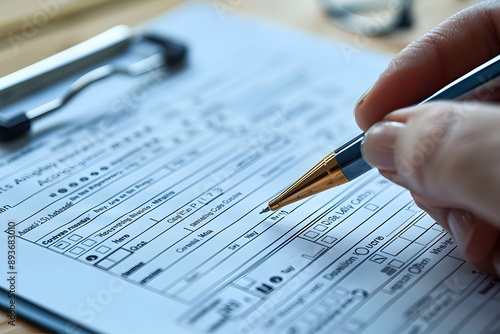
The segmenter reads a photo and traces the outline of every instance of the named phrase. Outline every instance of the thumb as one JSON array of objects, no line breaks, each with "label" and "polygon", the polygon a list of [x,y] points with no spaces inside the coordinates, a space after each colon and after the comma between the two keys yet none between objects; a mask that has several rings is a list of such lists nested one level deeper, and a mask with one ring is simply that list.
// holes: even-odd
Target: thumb
[{"label": "thumb", "polygon": [[500,206],[498,202],[500,195],[500,133],[498,129],[500,125],[500,106],[476,102],[435,102],[399,110],[390,114],[366,132],[363,147],[363,154],[368,163],[379,169],[393,181],[408,188],[413,194],[432,202],[438,207],[462,209],[500,229]]}]

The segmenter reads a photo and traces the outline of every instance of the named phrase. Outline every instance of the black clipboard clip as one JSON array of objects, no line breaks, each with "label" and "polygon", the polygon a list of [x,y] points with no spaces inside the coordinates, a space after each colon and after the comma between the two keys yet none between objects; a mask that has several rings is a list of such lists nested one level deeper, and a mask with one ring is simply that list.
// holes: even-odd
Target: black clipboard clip
[{"label": "black clipboard clip", "polygon": [[187,56],[187,49],[184,45],[161,36],[145,33],[136,35],[133,30],[126,26],[117,26],[82,43],[0,79],[0,103],[4,106],[16,101],[37,90],[47,86],[64,77],[75,73],[124,51],[132,44],[142,41],[154,43],[160,48],[159,52],[137,62],[123,66],[109,64],[95,68],[80,77],[70,85],[67,91],[61,96],[35,108],[27,111],[21,111],[8,116],[0,115],[0,141],[12,141],[28,133],[33,121],[62,108],[83,90],[91,84],[116,74],[121,74],[129,76],[138,76],[160,68],[165,69],[170,73],[176,71],[184,66]]}]

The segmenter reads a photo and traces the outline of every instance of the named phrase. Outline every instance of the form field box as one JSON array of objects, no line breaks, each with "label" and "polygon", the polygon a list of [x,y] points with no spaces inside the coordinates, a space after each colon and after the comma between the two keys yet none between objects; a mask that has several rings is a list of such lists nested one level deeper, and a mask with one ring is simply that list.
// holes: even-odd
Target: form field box
[{"label": "form field box", "polygon": [[310,260],[314,260],[316,258],[321,254],[322,254],[326,247],[322,247],[320,250],[313,254],[302,254],[302,257]]},{"label": "form field box", "polygon": [[434,239],[442,234],[443,233],[434,229],[429,229],[415,241],[415,242],[419,243],[423,245],[427,245],[433,241]]},{"label": "form field box", "polygon": [[78,246],[74,248],[69,251],[69,252],[73,254],[78,255],[85,251],[85,249],[81,247],[78,247]]},{"label": "form field box", "polygon": [[401,238],[398,237],[393,241],[383,248],[381,252],[382,252],[389,255],[396,256],[411,243],[410,241],[405,239]]},{"label": "form field box", "polygon": [[461,250],[457,247],[456,247],[448,253],[448,255],[457,259],[459,259],[465,262],[466,261],[464,256]]},{"label": "form field box", "polygon": [[387,257],[379,254],[373,254],[375,255],[371,256],[370,261],[374,262],[378,264],[381,264],[387,260]]},{"label": "form field box", "polygon": [[388,264],[388,265],[398,269],[402,267],[404,264],[404,262],[394,259],[395,260],[390,261]]},{"label": "form field box", "polygon": [[423,245],[416,243],[411,243],[410,245],[400,252],[398,256],[398,260],[405,262],[409,261],[411,259],[417,255],[423,248]]},{"label": "form field box", "polygon": [[55,247],[59,249],[63,249],[67,248],[70,244],[70,243],[64,241],[60,241],[62,242],[57,243]]},{"label": "form field box", "polygon": [[[95,266],[105,270],[108,270],[117,264],[122,260],[129,256],[133,252],[123,249],[124,248],[119,248],[119,249],[112,253],[108,256],[95,264]],[[106,246],[102,246],[100,247],[104,247]]]},{"label": "form field box", "polygon": [[328,244],[332,244],[337,241],[337,238],[330,236],[326,236],[321,240],[324,242]]},{"label": "form field box", "polygon": [[107,257],[110,260],[116,262],[118,262],[122,260],[131,254],[133,252],[123,249],[124,248],[120,248],[114,252]]},{"label": "form field box", "polygon": [[445,232],[444,228],[438,224],[436,223],[432,226],[432,230],[433,229],[440,232]]},{"label": "form field box", "polygon": [[67,238],[72,241],[77,241],[83,238],[82,237],[82,236],[75,234],[74,234],[69,237]]},{"label": "form field box", "polygon": [[242,288],[247,289],[251,288],[255,283],[255,280],[246,277],[242,277],[238,279],[234,284],[235,285]]},{"label": "form field box", "polygon": [[83,245],[89,247],[95,244],[97,242],[91,239],[87,239],[89,240],[85,240],[82,244]]},{"label": "form field box", "polygon": [[108,270],[116,264],[116,263],[107,259],[104,259],[95,264],[95,266],[105,270]]},{"label": "form field box", "polygon": [[101,246],[97,248],[96,251],[102,254],[103,254],[109,251],[110,250],[112,249],[106,246]]},{"label": "form field box", "polygon": [[412,204],[405,209],[411,212],[416,213],[417,213],[421,211],[421,210],[416,204]]},{"label": "form field box", "polygon": [[315,226],[314,229],[321,232],[325,231],[327,228],[326,226],[319,224]]},{"label": "form field box", "polygon": [[304,236],[310,239],[312,239],[316,238],[319,234],[318,232],[310,231],[309,231],[305,233]]},{"label": "form field box", "polygon": [[400,237],[411,241],[415,241],[418,238],[423,234],[425,233],[426,229],[416,226],[410,226],[409,228],[400,235]]},{"label": "form field box", "polygon": [[424,215],[424,216],[420,218],[417,222],[415,222],[414,226],[417,226],[426,229],[428,229],[435,224],[435,220],[431,217],[428,215]]}]

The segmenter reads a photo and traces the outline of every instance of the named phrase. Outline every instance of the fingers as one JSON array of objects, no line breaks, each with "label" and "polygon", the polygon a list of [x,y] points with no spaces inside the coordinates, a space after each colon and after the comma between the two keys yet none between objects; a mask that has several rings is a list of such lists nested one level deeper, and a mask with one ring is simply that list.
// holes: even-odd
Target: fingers
[{"label": "fingers", "polygon": [[[425,211],[449,233],[455,241],[462,253],[468,261],[482,272],[500,277],[500,236],[498,231],[490,224],[480,220],[464,211],[434,206],[426,200],[414,195],[414,200],[417,205]],[[453,220],[457,219],[462,221],[464,216],[470,217],[470,220],[462,227]]]},{"label": "fingers", "polygon": [[448,220],[448,224],[450,227],[451,233],[461,248],[465,256],[473,263],[484,261],[492,257],[494,251],[497,243],[498,235],[498,229],[497,229],[487,222],[479,218],[473,216],[465,211],[454,209],[449,211]]},{"label": "fingers", "polygon": [[426,212],[442,226],[454,239],[467,260],[483,272],[494,275],[500,276],[500,240],[499,230],[495,229],[492,225],[482,220],[475,217],[469,213],[462,210],[452,209],[437,206],[427,200],[416,195],[413,195],[415,203]]},{"label": "fingers", "polygon": [[381,174],[395,182],[410,189],[416,203],[426,211],[451,234],[468,260],[482,271],[500,276],[500,207],[497,202],[500,196],[500,135],[498,128],[500,121],[500,108],[491,104],[438,102],[400,110],[386,116],[383,122],[378,123],[366,133],[363,145],[363,155],[368,162],[381,170]]},{"label": "fingers", "polygon": [[500,52],[500,1],[485,1],[456,14],[404,49],[400,54],[396,56],[371,89],[360,100],[355,109],[356,120],[361,129],[365,130],[393,110],[418,103],[449,83],[494,56]]},{"label": "fingers", "polygon": [[498,129],[500,122],[500,109],[493,105],[478,103],[464,103],[438,102],[405,109],[392,113],[366,133],[363,148],[365,158],[369,163],[383,171],[389,178],[411,190],[416,195],[444,207],[461,209],[500,228],[500,206],[498,202],[500,195],[500,133]]},{"label": "fingers", "polygon": [[500,277],[500,241],[497,245],[496,250],[493,255],[493,265],[497,276]]},{"label": "fingers", "polygon": [[[475,103],[469,104],[439,103],[400,110],[390,114],[381,122],[367,132],[363,148],[366,160],[379,169],[383,175],[411,190],[416,202],[447,229],[457,242],[468,260],[486,272],[500,274],[500,206],[496,203],[500,195],[500,135],[497,130],[500,120],[500,111],[495,106]],[[500,52],[500,19],[500,1],[486,1],[454,16],[409,46],[394,59],[375,84],[360,100],[355,109],[355,116],[359,126],[365,130],[393,110],[406,106],[416,104],[447,84]],[[483,100],[492,100],[500,97],[500,85],[496,83],[481,91],[481,96],[469,96],[468,98]]]}]

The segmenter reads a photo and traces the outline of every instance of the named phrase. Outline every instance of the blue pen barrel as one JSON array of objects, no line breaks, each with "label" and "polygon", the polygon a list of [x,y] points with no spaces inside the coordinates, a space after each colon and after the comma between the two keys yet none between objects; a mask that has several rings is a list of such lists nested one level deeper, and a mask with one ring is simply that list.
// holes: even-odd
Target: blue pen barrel
[{"label": "blue pen barrel", "polygon": [[337,162],[342,170],[345,177],[350,181],[360,176],[368,171],[372,168],[364,159],[361,153],[361,144],[364,137],[364,133],[362,133],[336,150],[334,152]]}]

